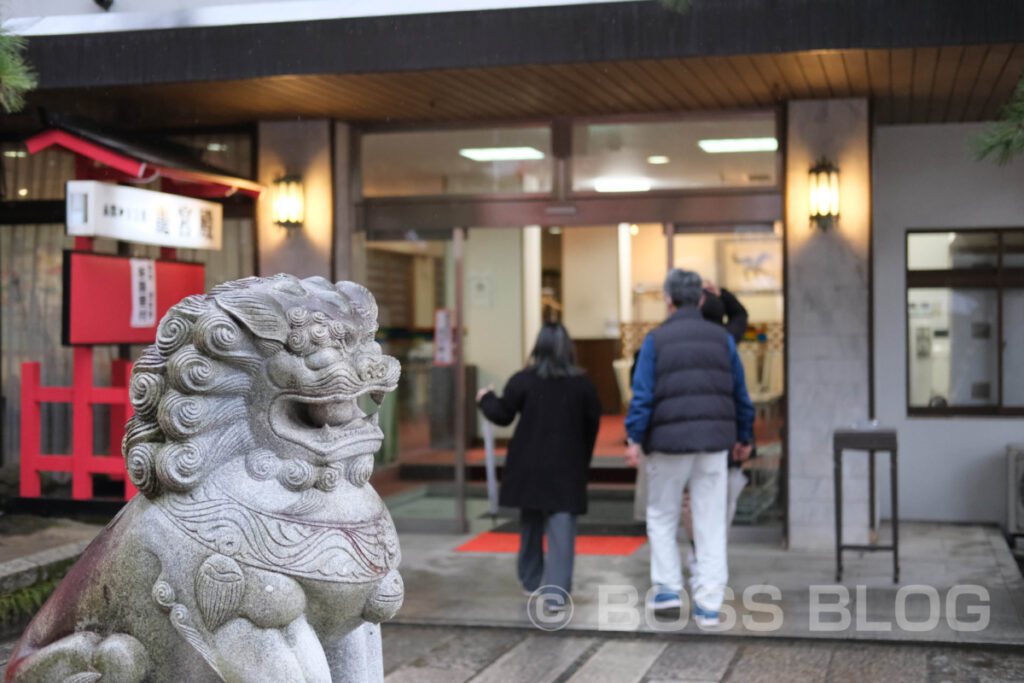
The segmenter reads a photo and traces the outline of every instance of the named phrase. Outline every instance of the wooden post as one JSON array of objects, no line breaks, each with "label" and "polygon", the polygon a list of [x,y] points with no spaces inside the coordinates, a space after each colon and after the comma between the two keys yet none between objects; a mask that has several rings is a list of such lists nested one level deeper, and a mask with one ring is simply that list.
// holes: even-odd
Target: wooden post
[{"label": "wooden post", "polygon": [[41,413],[38,391],[40,386],[40,362],[22,363],[21,376],[21,418],[20,493],[21,497],[39,497],[41,493],[41,485],[37,465],[37,460],[40,453],[40,435]]},{"label": "wooden post", "polygon": [[463,327],[464,305],[463,287],[464,273],[464,261],[463,257],[465,232],[465,228],[454,228],[453,235],[455,306],[455,389],[454,393],[455,399],[455,483],[456,526],[458,534],[468,532],[465,502],[466,425],[467,421],[466,406],[467,399],[465,386],[466,374],[464,351],[465,340]]},{"label": "wooden post", "polygon": [[91,397],[93,385],[93,350],[91,346],[79,346],[74,348],[74,357],[72,395],[72,499],[77,500],[87,500],[93,498],[93,488],[89,465],[93,452],[93,421]]}]

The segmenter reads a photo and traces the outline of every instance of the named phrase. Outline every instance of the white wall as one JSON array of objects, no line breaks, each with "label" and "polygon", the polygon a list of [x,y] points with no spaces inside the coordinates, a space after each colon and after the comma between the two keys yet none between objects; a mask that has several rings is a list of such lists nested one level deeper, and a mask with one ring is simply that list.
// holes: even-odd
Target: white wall
[{"label": "white wall", "polygon": [[[1002,522],[1005,518],[1005,448],[1007,443],[1024,441],[1024,418],[907,418],[906,408],[905,238],[906,228],[971,228],[1024,226],[1024,162],[1001,168],[990,161],[974,162],[968,144],[970,137],[986,129],[983,123],[877,127],[875,131],[873,181],[874,331],[876,415],[882,423],[898,428],[900,443],[900,515],[902,519]],[[879,491],[883,496],[883,514],[888,514],[888,481],[882,476]]]},{"label": "white wall", "polygon": [[[332,260],[333,196],[330,139],[330,122],[325,120],[307,121],[260,122],[258,133],[258,181],[268,188],[258,202],[257,215],[259,274],[264,276],[284,272],[300,277],[319,276],[330,277]],[[299,228],[285,229],[272,222],[273,180],[285,175],[300,175],[304,184],[304,222]]]},{"label": "white wall", "polygon": [[[465,247],[464,261],[465,279],[465,362],[476,366],[479,388],[493,384],[499,393],[511,375],[524,367],[525,357],[523,334],[522,237],[520,229],[482,229],[469,229]],[[500,436],[511,436],[511,428],[497,428],[496,433]],[[474,285],[482,284],[489,292],[474,294]]]},{"label": "white wall", "polygon": [[543,312],[541,287],[542,275],[542,228],[538,226],[527,226],[522,229],[522,273],[523,319],[522,334],[524,355],[531,353],[543,322]]},{"label": "white wall", "polygon": [[618,231],[615,226],[565,228],[562,234],[562,271],[563,323],[573,339],[619,338],[619,254]]}]

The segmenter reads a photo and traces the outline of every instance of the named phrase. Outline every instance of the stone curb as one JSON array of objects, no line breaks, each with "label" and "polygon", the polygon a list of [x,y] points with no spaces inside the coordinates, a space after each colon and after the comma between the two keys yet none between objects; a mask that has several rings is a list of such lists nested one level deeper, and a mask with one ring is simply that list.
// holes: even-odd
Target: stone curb
[{"label": "stone curb", "polygon": [[0,595],[8,595],[50,578],[58,571],[75,562],[92,540],[70,543],[0,563]]}]

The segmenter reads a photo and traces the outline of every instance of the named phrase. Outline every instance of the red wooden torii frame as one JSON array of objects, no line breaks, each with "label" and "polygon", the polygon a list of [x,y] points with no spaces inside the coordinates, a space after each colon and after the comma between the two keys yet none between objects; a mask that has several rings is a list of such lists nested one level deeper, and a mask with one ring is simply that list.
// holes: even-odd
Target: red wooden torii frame
[{"label": "red wooden torii frame", "polygon": [[[110,387],[95,387],[93,375],[93,346],[76,346],[74,350],[73,381],[70,387],[41,386],[41,364],[37,362],[22,363],[21,413],[20,496],[25,497],[41,497],[40,472],[70,472],[72,476],[72,500],[87,500],[93,498],[92,474],[105,474],[125,484],[124,500],[132,498],[138,492],[125,472],[125,463],[119,452],[126,422],[134,413],[128,396],[132,362],[115,358],[112,362]],[[88,172],[82,161],[89,159],[110,169],[108,180],[148,182],[156,178],[164,179],[162,190],[193,197],[226,197],[240,192],[258,199],[264,188],[256,182],[229,176],[150,163],[136,159],[60,129],[49,129],[26,140],[27,151],[32,154],[56,145],[77,155],[79,175]],[[41,453],[41,407],[42,403],[69,403],[72,407],[72,454],[58,455]],[[93,405],[110,405],[110,454],[94,454]],[[75,237],[75,250],[92,251],[93,238]],[[161,248],[162,258],[173,260],[177,256],[174,248]]]}]

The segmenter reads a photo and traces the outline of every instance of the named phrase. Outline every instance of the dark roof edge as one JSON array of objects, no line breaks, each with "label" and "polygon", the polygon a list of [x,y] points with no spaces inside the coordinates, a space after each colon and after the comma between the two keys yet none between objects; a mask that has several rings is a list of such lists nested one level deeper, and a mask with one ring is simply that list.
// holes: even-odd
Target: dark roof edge
[{"label": "dark roof edge", "polygon": [[733,55],[835,49],[858,49],[1024,42],[1024,1],[1012,0],[697,0],[686,15],[664,9],[657,0],[642,1],[281,23],[33,37],[29,41],[28,58],[40,74],[40,89],[50,89],[243,79],[296,74],[356,73]]}]

